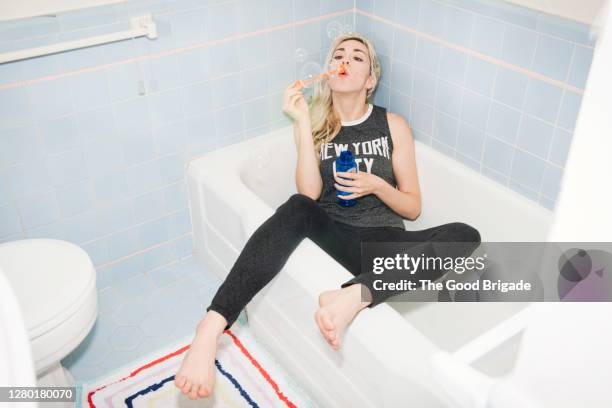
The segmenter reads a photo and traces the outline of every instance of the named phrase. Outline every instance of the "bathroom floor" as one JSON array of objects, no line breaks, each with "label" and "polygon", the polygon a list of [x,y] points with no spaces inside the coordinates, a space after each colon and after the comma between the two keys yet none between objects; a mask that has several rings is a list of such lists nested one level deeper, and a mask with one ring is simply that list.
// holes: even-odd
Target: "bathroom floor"
[{"label": "bathroom floor", "polygon": [[[161,350],[184,339],[192,338],[197,322],[201,319],[217,288],[222,283],[214,274],[203,269],[192,256],[191,256],[182,260],[169,264],[153,273],[141,275],[140,279],[153,281],[139,286],[145,289],[127,293],[117,286],[106,287],[98,292],[98,318],[92,330],[76,350],[62,360],[62,364],[71,372],[77,384],[94,381],[106,377],[115,370],[125,367],[136,361],[141,361],[151,355],[156,355]],[[249,328],[244,311],[237,320],[236,325]]]},{"label": "bathroom floor", "polygon": [[[141,281],[138,289],[127,292],[119,285],[110,286],[98,291],[98,318],[90,333],[75,351],[62,360],[63,365],[70,370],[76,381],[86,381],[100,376],[129,362],[193,333],[198,322],[202,317],[220,282],[212,273],[206,273],[196,262],[195,258],[191,257],[169,264],[153,273],[142,274],[137,278]],[[246,318],[242,313],[241,319]]]}]

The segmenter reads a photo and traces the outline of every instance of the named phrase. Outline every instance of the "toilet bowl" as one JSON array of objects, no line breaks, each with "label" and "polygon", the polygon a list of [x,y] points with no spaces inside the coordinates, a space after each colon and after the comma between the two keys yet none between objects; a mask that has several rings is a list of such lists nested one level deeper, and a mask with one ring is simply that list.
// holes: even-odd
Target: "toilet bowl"
[{"label": "toilet bowl", "polygon": [[55,239],[24,239],[0,244],[0,267],[14,292],[21,310],[31,345],[38,386],[74,386],[74,380],[70,373],[61,364],[61,360],[76,348],[87,335],[95,322],[97,315],[96,273],[90,258],[82,248],[69,242]]}]

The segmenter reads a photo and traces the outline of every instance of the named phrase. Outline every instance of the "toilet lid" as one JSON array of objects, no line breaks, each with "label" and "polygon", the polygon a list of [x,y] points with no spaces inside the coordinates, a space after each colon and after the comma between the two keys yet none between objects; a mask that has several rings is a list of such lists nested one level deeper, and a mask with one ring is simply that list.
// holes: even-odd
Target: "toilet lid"
[{"label": "toilet lid", "polygon": [[[36,382],[35,367],[30,343],[23,320],[22,313],[15,295],[0,266],[0,363],[0,385],[13,387],[36,386]],[[31,403],[30,407],[38,407],[37,403]]]},{"label": "toilet lid", "polygon": [[17,298],[24,317],[25,324],[31,336],[41,334],[42,329],[55,319],[59,319],[79,300],[95,278],[95,272],[91,260],[85,251],[78,246],[69,242],[55,239],[25,239],[0,244],[0,265]]}]

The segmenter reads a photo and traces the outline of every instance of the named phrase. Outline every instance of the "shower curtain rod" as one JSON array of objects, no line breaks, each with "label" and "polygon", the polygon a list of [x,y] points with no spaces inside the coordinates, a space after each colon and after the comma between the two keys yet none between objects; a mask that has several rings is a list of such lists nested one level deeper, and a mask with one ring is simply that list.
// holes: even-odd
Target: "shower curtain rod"
[{"label": "shower curtain rod", "polygon": [[157,38],[157,34],[156,25],[152,18],[151,14],[130,18],[130,29],[124,31],[97,36],[55,44],[27,49],[23,50],[0,53],[0,64],[45,55],[76,49],[128,39],[144,36],[153,39]]}]

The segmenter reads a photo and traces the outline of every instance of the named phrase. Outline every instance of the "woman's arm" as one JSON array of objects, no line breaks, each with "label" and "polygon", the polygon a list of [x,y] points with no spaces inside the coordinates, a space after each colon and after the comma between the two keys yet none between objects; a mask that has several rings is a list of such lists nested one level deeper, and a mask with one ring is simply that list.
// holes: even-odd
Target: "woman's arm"
[{"label": "woman's arm", "polygon": [[374,192],[378,198],[384,202],[397,213],[410,220],[414,220],[420,215],[421,209],[421,197],[417,171],[413,136],[409,126],[401,116],[389,112],[387,116],[393,143],[392,163],[394,175],[397,183],[397,189],[392,186],[384,180]]},{"label": "woman's arm", "polygon": [[293,83],[286,88],[283,97],[283,111],[289,115],[294,121],[293,128],[295,144],[297,149],[296,181],[296,185],[298,192],[316,200],[320,197],[323,185],[320,174],[318,158],[314,151],[314,144],[308,107],[301,91],[301,87],[297,83]]},{"label": "woman's arm", "polygon": [[314,144],[310,122],[308,119],[307,121],[295,121],[293,126],[295,143],[297,148],[296,185],[298,192],[316,200],[320,197],[323,185],[319,168],[319,160],[314,151]]}]

